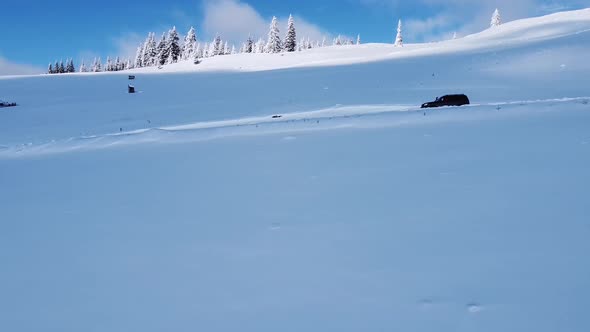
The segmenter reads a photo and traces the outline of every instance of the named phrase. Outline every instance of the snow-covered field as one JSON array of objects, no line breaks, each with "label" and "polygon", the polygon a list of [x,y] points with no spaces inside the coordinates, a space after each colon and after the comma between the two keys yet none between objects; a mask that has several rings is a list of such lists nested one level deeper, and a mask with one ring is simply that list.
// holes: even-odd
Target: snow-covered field
[{"label": "snow-covered field", "polygon": [[[127,73],[57,75],[0,79],[0,98],[19,103],[19,107],[0,109],[0,331],[589,331],[590,323],[586,310],[590,305],[590,71],[590,9],[509,23],[493,30],[447,42],[406,46],[402,49],[376,44],[318,49],[287,55],[240,55],[211,58],[197,66],[188,63],[135,71],[138,94],[127,95]],[[417,106],[439,95],[458,92],[469,94],[473,106],[422,111]]]}]

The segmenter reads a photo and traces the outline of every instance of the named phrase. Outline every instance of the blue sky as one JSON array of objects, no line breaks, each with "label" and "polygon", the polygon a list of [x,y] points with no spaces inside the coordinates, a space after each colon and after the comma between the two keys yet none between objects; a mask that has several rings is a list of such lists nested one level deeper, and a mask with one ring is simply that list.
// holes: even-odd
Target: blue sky
[{"label": "blue sky", "polygon": [[[404,20],[404,37],[407,42],[418,42],[444,39],[456,32],[461,35],[478,31],[487,27],[493,9],[499,7],[505,20],[541,15],[557,11],[582,8],[590,5],[587,0],[496,0],[492,1],[478,0],[284,0],[277,1],[259,0],[173,0],[167,1],[103,0],[95,2],[64,0],[58,2],[38,1],[8,1],[2,5],[2,17],[0,28],[5,38],[0,45],[0,74],[25,72],[45,68],[48,63],[57,59],[72,57],[78,62],[83,58],[89,61],[96,56],[130,55],[150,30],[160,34],[175,24],[182,34],[192,25],[196,26],[199,39],[208,40],[216,33],[220,33],[223,38],[238,43],[250,34],[263,36],[271,16],[276,15],[283,23],[290,13],[295,15],[299,36],[307,35],[314,39],[341,34],[355,37],[359,33],[363,42],[392,42],[398,17]],[[16,38],[17,34],[25,38]]]}]

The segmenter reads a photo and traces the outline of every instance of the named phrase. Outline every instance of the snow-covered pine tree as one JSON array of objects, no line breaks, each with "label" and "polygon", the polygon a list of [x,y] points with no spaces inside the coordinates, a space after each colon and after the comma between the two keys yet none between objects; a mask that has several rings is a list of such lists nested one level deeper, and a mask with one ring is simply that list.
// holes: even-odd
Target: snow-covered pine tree
[{"label": "snow-covered pine tree", "polygon": [[133,67],[133,63],[130,58],[127,58],[127,61],[125,63],[124,70],[127,70],[135,68]]},{"label": "snow-covered pine tree", "polygon": [[192,26],[188,32],[184,40],[182,59],[184,60],[188,60],[193,58],[195,50],[196,42],[196,34],[195,30]]},{"label": "snow-covered pine tree", "polygon": [[454,32],[452,38],[453,39],[457,39],[457,34],[458,33]]},{"label": "snow-covered pine tree", "polygon": [[261,37],[257,43],[257,53],[265,53],[265,50],[266,46],[264,41]]},{"label": "snow-covered pine tree", "polygon": [[48,74],[52,74],[54,73],[53,70],[53,66],[50,62],[49,64],[48,69]]},{"label": "snow-covered pine tree", "polygon": [[136,66],[137,68],[142,67],[148,67],[152,65],[153,63],[153,59],[151,55],[152,52],[151,45],[153,34],[150,32],[148,36],[141,47],[141,53],[140,57],[141,57],[139,65],[138,64],[136,60]]},{"label": "snow-covered pine tree", "polygon": [[356,45],[360,45],[361,43],[360,33],[359,35],[358,33],[357,38]]},{"label": "snow-covered pine tree", "polygon": [[117,56],[116,59],[115,63],[116,69],[114,70],[119,71],[124,70],[124,64],[121,60],[119,56]]},{"label": "snow-covered pine tree", "polygon": [[69,73],[75,73],[75,68],[74,64],[73,59],[69,59],[67,62],[66,72]]},{"label": "snow-covered pine tree", "polygon": [[181,48],[179,42],[179,37],[177,32],[175,26],[169,31],[168,35],[167,44],[167,49],[168,57],[173,61],[169,63],[174,63],[178,61],[180,59],[181,53]]},{"label": "snow-covered pine tree", "polygon": [[285,36],[284,48],[286,52],[293,52],[296,50],[297,46],[296,36],[296,32],[292,15],[289,16],[286,38]]},{"label": "snow-covered pine tree", "polygon": [[280,31],[278,27],[278,23],[277,18],[273,16],[273,18],[271,22],[269,31],[268,35],[268,39],[266,47],[266,51],[269,53],[278,53],[282,51],[282,44],[280,36]]},{"label": "snow-covered pine tree", "polygon": [[203,58],[203,50],[200,43],[196,43],[198,44],[195,47],[195,51],[193,55],[193,59],[198,58]]},{"label": "snow-covered pine tree", "polygon": [[167,64],[173,64],[175,62],[171,51],[169,54],[168,60],[167,58],[166,63]]},{"label": "snow-covered pine tree", "polygon": [[142,43],[137,49],[135,58],[134,63],[136,68],[142,67],[143,55],[144,51],[143,46],[144,44]]},{"label": "snow-covered pine tree", "polygon": [[231,51],[230,49],[230,54],[234,55],[235,53],[236,55],[236,50],[235,45],[232,44]]},{"label": "snow-covered pine tree", "polygon": [[112,71],[112,62],[109,55],[108,57],[107,55],[107,58],[105,66],[105,71],[109,72]]},{"label": "snow-covered pine tree", "polygon": [[62,74],[66,72],[65,69],[65,67],[63,61],[64,60],[60,61],[59,68],[59,73]]},{"label": "snow-covered pine tree", "polygon": [[228,55],[231,54],[231,51],[228,45],[228,43],[229,42],[225,41],[224,46],[224,55]]},{"label": "snow-covered pine tree", "polygon": [[221,38],[218,34],[210,45],[210,56],[216,56],[222,54],[223,50],[223,46]]},{"label": "snow-covered pine tree", "polygon": [[401,18],[398,22],[397,33],[394,46],[395,45],[396,46],[402,47],[403,45],[402,27],[402,23]]},{"label": "snow-covered pine tree", "polygon": [[313,45],[308,36],[306,43],[307,50],[308,49],[312,49],[313,47]]},{"label": "snow-covered pine tree", "polygon": [[492,26],[490,27],[495,27],[500,25],[502,24],[501,17],[499,10],[496,8],[492,16],[490,25]]},{"label": "snow-covered pine tree", "polygon": [[148,63],[143,65],[146,66],[155,66],[159,61],[159,57],[158,59],[159,54],[158,45],[155,38],[155,33],[152,32],[152,36],[151,36],[148,48]]},{"label": "snow-covered pine tree", "polygon": [[169,55],[167,46],[166,33],[163,33],[157,47],[157,65],[163,65],[165,64],[167,60]]},{"label": "snow-covered pine tree", "polygon": [[95,72],[101,72],[103,70],[102,61],[100,57],[99,57],[96,62]]},{"label": "snow-covered pine tree", "polygon": [[85,62],[83,59],[80,66],[79,72],[84,73],[88,71],[87,66],[86,68]]},{"label": "snow-covered pine tree", "polygon": [[245,47],[245,53],[253,53],[254,49],[253,51],[254,42],[251,36],[249,36],[246,42]]},{"label": "snow-covered pine tree", "polygon": [[197,44],[196,48],[194,53],[193,51],[192,60],[194,64],[199,64],[202,60],[202,50],[200,44]]}]

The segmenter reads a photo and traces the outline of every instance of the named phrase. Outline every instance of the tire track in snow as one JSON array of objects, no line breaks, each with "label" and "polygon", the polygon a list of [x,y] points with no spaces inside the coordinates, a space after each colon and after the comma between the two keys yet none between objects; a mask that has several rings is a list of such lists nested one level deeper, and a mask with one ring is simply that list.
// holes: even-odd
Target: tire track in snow
[{"label": "tire track in snow", "polygon": [[[54,140],[39,144],[27,143],[10,146],[0,144],[0,158],[13,158],[31,155],[61,153],[108,148],[127,145],[151,143],[177,143],[209,140],[226,137],[262,135],[303,132],[344,128],[372,128],[425,123],[423,115],[446,115],[447,119],[439,119],[439,122],[450,121],[461,121],[461,115],[456,111],[475,110],[491,113],[489,107],[496,112],[506,107],[540,105],[551,106],[555,104],[573,103],[586,105],[590,104],[590,97],[577,97],[573,98],[546,99],[502,102],[495,102],[467,105],[459,108],[445,107],[434,109],[422,109],[416,106],[398,105],[358,105],[348,106],[340,105],[320,110],[216,121],[199,122],[187,124],[134,130],[130,131],[87,136],[72,137],[62,140]],[[401,115],[413,115],[413,117],[387,117],[387,121],[370,121],[371,118],[396,114]],[[461,112],[461,114],[473,114],[469,113]],[[426,116],[427,120],[433,117]]]}]

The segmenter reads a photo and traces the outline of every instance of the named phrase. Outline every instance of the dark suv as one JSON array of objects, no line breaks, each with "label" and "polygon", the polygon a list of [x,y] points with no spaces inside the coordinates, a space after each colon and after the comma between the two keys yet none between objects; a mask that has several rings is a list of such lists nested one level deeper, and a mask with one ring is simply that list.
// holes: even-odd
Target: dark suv
[{"label": "dark suv", "polygon": [[12,107],[17,105],[18,104],[14,103],[5,102],[1,100],[0,101],[0,107]]},{"label": "dark suv", "polygon": [[471,104],[467,96],[463,94],[457,94],[455,95],[446,95],[441,97],[437,97],[435,101],[429,102],[422,104],[421,108],[429,108],[445,106],[459,106]]}]

